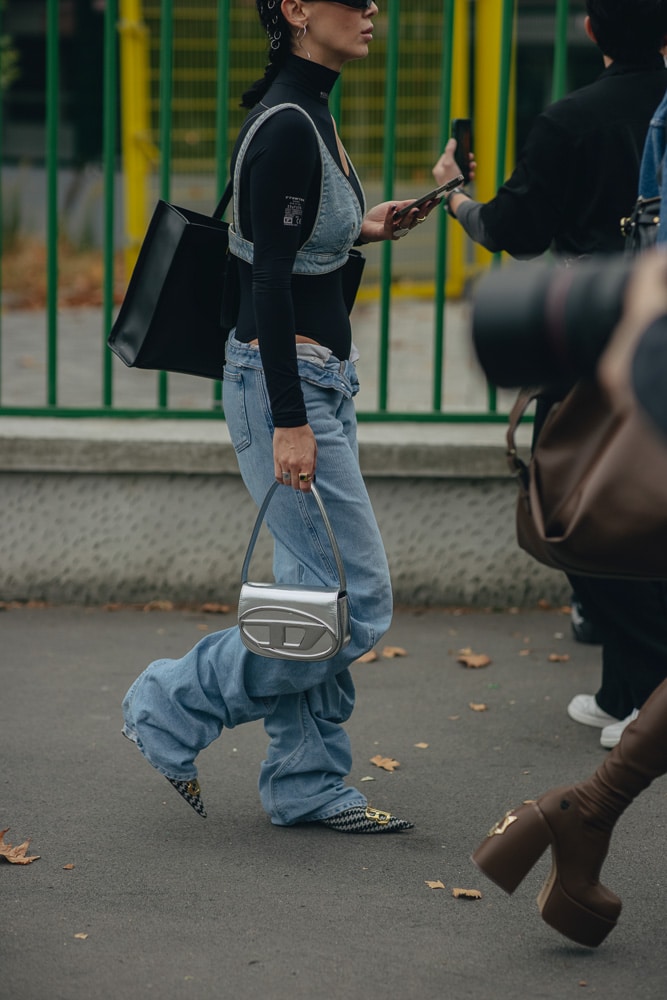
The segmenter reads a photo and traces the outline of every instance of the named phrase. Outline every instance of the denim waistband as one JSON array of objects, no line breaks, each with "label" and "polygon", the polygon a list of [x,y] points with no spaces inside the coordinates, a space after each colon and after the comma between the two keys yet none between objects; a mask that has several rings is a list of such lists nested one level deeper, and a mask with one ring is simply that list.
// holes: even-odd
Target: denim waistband
[{"label": "denim waistband", "polygon": [[[347,395],[355,395],[359,387],[355,364],[359,357],[359,353],[355,345],[352,345],[350,360],[340,360],[327,348],[321,345],[306,343],[296,343],[296,350],[300,376],[308,381],[313,381],[334,386],[340,389]],[[237,340],[232,329],[229,335],[225,352],[226,362],[237,366],[262,370],[263,366],[258,346]],[[317,369],[322,373],[320,377],[312,378]]]}]

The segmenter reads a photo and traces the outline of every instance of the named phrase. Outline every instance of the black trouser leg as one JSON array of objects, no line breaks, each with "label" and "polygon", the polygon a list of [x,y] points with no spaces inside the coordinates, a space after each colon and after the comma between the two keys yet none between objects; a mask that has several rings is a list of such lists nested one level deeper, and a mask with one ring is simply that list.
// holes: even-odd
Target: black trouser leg
[{"label": "black trouser leg", "polygon": [[667,581],[622,580],[577,576],[569,576],[571,583],[591,617],[603,632],[602,656],[603,660],[602,685],[595,698],[601,710],[620,719],[627,717],[634,708],[640,708],[656,687],[667,678]]}]

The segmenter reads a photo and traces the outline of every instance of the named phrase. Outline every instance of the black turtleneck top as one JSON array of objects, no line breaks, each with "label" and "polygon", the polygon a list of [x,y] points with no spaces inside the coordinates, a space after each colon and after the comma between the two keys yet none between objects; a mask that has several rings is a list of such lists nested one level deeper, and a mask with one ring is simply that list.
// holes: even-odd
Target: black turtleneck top
[{"label": "black turtleneck top", "polygon": [[[287,108],[266,121],[253,138],[242,162],[239,206],[241,235],[254,244],[254,264],[235,259],[239,274],[240,304],[235,335],[242,343],[258,340],[275,427],[296,427],[308,422],[297,369],[295,334],[301,334],[330,349],[341,361],[350,358],[351,329],[342,294],[340,270],[321,275],[291,274],[297,250],[306,242],[315,224],[321,177],[321,156],[313,128],[300,112]],[[267,108],[284,103],[299,104],[310,116],[337,164],[340,160],[333,122],[328,105],[329,94],[339,74],[319,64],[291,55],[260,103],[251,110],[241,130],[232,155],[231,169],[233,174],[240,144],[251,122]],[[363,196],[352,170],[347,178],[362,205]],[[294,206],[302,205],[302,215],[295,214]]]}]

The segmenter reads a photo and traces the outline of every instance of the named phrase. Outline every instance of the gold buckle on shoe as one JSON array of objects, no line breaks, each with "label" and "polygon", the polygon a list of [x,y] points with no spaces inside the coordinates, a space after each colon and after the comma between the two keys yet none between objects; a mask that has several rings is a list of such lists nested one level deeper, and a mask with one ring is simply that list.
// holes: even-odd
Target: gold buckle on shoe
[{"label": "gold buckle on shoe", "polygon": [[370,807],[366,807],[365,816],[368,819],[376,822],[380,825],[387,825],[392,817],[389,812]]},{"label": "gold buckle on shoe", "polygon": [[489,837],[504,834],[511,824],[515,822],[518,818],[511,809],[503,818],[503,819],[497,822],[487,835]]},{"label": "gold buckle on shoe", "polygon": [[198,780],[196,778],[189,781],[186,786],[186,790],[188,794],[194,797],[199,796],[201,792],[200,786]]}]

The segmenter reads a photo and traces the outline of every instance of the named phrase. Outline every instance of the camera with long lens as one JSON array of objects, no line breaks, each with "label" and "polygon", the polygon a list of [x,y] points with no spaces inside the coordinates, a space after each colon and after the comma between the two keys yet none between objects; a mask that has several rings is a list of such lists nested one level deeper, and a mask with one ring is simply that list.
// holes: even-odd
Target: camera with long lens
[{"label": "camera with long lens", "polygon": [[567,266],[551,263],[529,263],[495,269],[483,277],[477,286],[473,307],[473,340],[480,363],[489,381],[498,387],[545,386],[592,374],[599,358],[622,314],[625,288],[635,262],[626,256],[592,258]]}]

